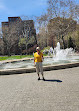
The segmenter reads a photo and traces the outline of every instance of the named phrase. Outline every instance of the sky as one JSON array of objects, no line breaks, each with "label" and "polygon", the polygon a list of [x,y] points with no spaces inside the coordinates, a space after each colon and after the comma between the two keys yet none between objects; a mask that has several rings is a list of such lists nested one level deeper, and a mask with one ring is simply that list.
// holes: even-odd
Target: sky
[{"label": "sky", "polygon": [[[47,7],[47,0],[0,0],[0,24],[1,26],[1,22],[8,21],[8,17],[21,16],[19,17],[26,16],[39,16],[45,12]],[[79,3],[79,0],[74,0],[78,3]]]},{"label": "sky", "polygon": [[0,0],[0,23],[4,21],[8,21],[8,17],[11,17],[14,16],[12,17],[17,16],[38,16],[42,14],[46,11],[47,4],[47,0]]}]

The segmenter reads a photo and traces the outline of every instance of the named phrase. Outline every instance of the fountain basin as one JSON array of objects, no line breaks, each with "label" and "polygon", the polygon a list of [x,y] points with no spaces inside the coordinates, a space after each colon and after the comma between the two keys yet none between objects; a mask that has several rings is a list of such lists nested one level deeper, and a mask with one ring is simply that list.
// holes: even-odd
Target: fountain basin
[{"label": "fountain basin", "polygon": [[[33,59],[34,58],[29,58],[27,59],[26,57],[25,59],[15,60],[9,60],[0,62],[0,75],[13,74],[29,73],[35,72],[36,70],[34,66]],[[68,68],[77,67],[79,66],[79,55],[77,54],[73,55],[72,57],[72,55],[65,58],[67,59],[63,60],[53,60],[55,59],[51,56],[52,57],[49,56],[45,57],[43,64],[43,70],[46,71],[55,70]]]},{"label": "fountain basin", "polygon": [[[34,62],[33,58],[28,58],[30,59],[25,58],[27,59],[15,60],[10,61],[12,60],[4,61],[2,61],[2,64],[0,61],[0,70],[4,70],[11,69],[9,70],[16,69],[21,69],[19,68],[23,69],[21,68],[29,69],[30,68],[34,68]],[[69,56],[64,59],[58,60],[56,58],[56,60],[51,56],[52,57],[49,56],[44,58],[43,65],[44,66],[52,66],[50,65],[54,66],[62,64],[60,65],[64,64],[73,63],[79,62],[79,55],[72,55],[74,56],[69,55],[71,56],[67,55]]]},{"label": "fountain basin", "polygon": [[[12,74],[16,74],[29,73],[36,72],[36,68],[34,67],[32,68],[22,68],[12,69],[8,69],[0,70],[0,75],[7,75]],[[53,65],[43,66],[43,70],[46,71],[56,70],[61,69],[71,68],[75,67],[79,67],[79,62],[75,62],[77,63],[70,63],[64,64],[60,65],[62,64],[58,65]]]},{"label": "fountain basin", "polygon": [[[53,53],[53,56],[52,57],[48,56],[50,57],[45,57],[44,61],[43,62],[43,70],[46,71],[54,70],[59,69],[68,68],[75,67],[79,66],[79,54],[75,53],[75,51],[71,48],[64,49],[60,49],[60,44],[58,41],[57,46],[57,47],[53,49],[52,46],[49,51],[51,54],[52,55]],[[33,58],[28,59],[24,58],[26,59],[16,60],[14,60],[10,61],[10,60],[5,62],[4,60],[4,62],[0,62],[0,74],[11,74],[22,73],[26,73],[35,72],[36,70],[34,66],[34,62]]]}]

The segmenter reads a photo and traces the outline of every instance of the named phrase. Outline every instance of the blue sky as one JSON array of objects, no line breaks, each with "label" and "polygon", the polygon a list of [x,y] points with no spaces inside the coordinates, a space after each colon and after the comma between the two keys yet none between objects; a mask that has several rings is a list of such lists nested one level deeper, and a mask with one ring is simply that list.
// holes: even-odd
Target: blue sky
[{"label": "blue sky", "polygon": [[[38,16],[42,14],[46,11],[47,4],[47,0],[0,0],[0,23],[4,21],[8,21],[8,17],[15,16],[24,16],[22,15],[27,16]],[[78,3],[79,3],[79,0],[74,0]]]},{"label": "blue sky", "polygon": [[38,16],[45,12],[47,5],[47,0],[0,0],[0,22],[4,21],[8,21],[8,17],[15,16],[24,16],[22,15],[27,16]]}]

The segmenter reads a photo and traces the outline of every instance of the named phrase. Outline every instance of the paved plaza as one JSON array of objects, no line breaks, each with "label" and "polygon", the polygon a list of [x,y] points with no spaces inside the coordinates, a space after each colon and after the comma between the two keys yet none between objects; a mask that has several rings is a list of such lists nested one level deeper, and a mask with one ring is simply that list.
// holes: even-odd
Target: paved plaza
[{"label": "paved plaza", "polygon": [[1,75],[0,78],[0,111],[79,111],[79,67],[75,67],[75,68],[64,69],[60,70],[45,71],[44,73],[46,81],[41,80],[39,81],[38,82],[37,77],[36,73],[29,73],[9,75]]}]

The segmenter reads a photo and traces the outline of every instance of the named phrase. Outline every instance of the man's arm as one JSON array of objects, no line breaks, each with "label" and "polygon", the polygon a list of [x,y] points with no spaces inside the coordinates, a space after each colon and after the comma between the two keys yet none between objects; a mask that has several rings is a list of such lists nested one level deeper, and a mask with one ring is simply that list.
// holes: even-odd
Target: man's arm
[{"label": "man's arm", "polygon": [[34,58],[34,66],[35,64],[35,56]]},{"label": "man's arm", "polygon": [[42,53],[42,63],[44,59],[43,54]]}]

